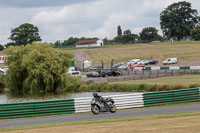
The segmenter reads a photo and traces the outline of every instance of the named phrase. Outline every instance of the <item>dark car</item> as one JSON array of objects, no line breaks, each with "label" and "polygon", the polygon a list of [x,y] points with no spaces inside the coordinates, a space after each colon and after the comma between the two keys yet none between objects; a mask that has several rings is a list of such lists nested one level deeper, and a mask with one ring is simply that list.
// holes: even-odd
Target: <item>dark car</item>
[{"label": "dark car", "polygon": [[89,77],[100,77],[100,74],[96,72],[88,72],[86,76]]},{"label": "dark car", "polygon": [[158,61],[154,59],[152,59],[148,61],[149,66],[150,65],[159,63],[158,62]]},{"label": "dark car", "polygon": [[119,76],[121,73],[119,71],[113,70],[103,70],[100,72],[102,77],[113,76]]}]

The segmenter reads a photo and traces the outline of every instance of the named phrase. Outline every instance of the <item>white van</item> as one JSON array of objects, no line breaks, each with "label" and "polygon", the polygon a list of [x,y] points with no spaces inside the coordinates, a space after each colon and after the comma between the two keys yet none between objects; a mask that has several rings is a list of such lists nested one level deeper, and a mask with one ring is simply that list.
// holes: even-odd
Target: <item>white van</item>
[{"label": "white van", "polygon": [[69,67],[68,70],[68,74],[75,76],[81,77],[81,72],[80,71],[76,71],[75,68],[76,67]]},{"label": "white van", "polygon": [[163,65],[174,64],[178,63],[178,59],[176,58],[167,58],[163,61]]}]

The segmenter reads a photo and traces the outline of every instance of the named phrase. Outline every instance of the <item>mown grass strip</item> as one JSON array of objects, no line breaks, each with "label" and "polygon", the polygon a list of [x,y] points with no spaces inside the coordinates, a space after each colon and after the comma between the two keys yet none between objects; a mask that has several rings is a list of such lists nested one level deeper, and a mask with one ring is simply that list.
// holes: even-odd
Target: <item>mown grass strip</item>
[{"label": "mown grass strip", "polygon": [[89,120],[85,121],[71,122],[55,123],[49,124],[41,124],[26,126],[14,127],[10,127],[0,128],[1,133],[2,132],[7,131],[26,130],[36,129],[52,127],[57,127],[75,125],[82,125],[97,124],[108,123],[108,124],[112,122],[120,122],[133,121],[137,121],[150,120],[163,119],[176,118],[183,117],[198,116],[200,115],[200,111],[196,111],[194,112],[175,113],[167,114],[158,115],[140,116],[129,117],[121,118],[111,118],[107,119]]}]

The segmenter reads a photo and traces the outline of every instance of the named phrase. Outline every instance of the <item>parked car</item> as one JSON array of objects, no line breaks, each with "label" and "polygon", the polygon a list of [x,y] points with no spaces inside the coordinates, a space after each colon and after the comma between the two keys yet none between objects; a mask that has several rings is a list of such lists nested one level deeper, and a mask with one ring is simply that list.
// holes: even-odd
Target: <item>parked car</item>
[{"label": "parked car", "polygon": [[167,58],[163,61],[163,65],[174,64],[178,63],[178,59],[176,58]]},{"label": "parked car", "polygon": [[136,64],[142,60],[139,59],[132,59],[132,60],[127,63],[128,64],[132,64],[130,65]]},{"label": "parked car", "polygon": [[10,68],[6,67],[1,67],[0,69],[0,73],[4,75],[6,75],[6,71]]},{"label": "parked car", "polygon": [[148,59],[148,64],[151,65],[159,63],[158,62],[158,61],[154,59],[150,59],[149,61]]},{"label": "parked car", "polygon": [[67,73],[73,76],[81,77],[81,72],[79,71],[70,71]]},{"label": "parked car", "polygon": [[100,77],[100,74],[96,72],[91,72],[93,71],[89,72],[85,75],[88,77]]},{"label": "parked car", "polygon": [[103,70],[100,72],[102,77],[113,76],[119,76],[121,73],[119,71],[113,70]]},{"label": "parked car", "polygon": [[143,64],[137,64],[135,65],[131,66],[133,67],[145,67],[145,65]]},{"label": "parked car", "polygon": [[148,60],[142,60],[136,63],[139,65],[148,65],[149,61],[148,63]]},{"label": "parked car", "polygon": [[127,62],[119,62],[115,64],[114,63],[113,68],[117,68],[116,69],[123,65],[127,64]]}]

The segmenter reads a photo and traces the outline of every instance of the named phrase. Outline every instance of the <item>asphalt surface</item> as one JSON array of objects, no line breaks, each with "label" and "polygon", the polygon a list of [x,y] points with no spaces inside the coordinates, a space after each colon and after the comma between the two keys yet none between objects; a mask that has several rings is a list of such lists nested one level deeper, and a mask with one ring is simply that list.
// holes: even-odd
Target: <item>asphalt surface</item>
[{"label": "asphalt surface", "polygon": [[185,112],[200,111],[200,104],[192,104],[194,105],[175,106],[166,107],[150,108],[145,108],[126,110],[119,110],[115,113],[100,113],[99,115],[95,115],[91,113],[73,114],[70,115],[54,116],[45,117],[37,118],[32,117],[34,118],[17,119],[1,120],[0,123],[0,127],[6,127],[21,126],[39,124],[44,124],[62,122],[67,122],[80,121],[97,119],[112,118],[128,117],[135,116],[141,116],[159,114],[164,114],[181,112]]}]

